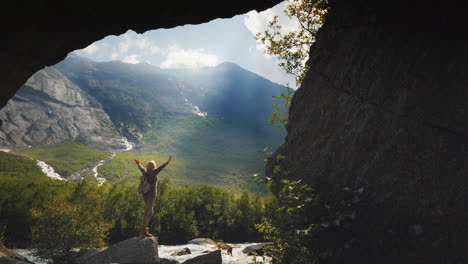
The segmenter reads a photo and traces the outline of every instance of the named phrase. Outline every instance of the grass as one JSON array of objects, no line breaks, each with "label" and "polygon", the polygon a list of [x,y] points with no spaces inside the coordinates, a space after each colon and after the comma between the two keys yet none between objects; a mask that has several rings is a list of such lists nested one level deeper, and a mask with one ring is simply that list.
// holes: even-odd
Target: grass
[{"label": "grass", "polygon": [[41,160],[46,162],[54,168],[56,172],[65,177],[69,176],[75,172],[81,170],[90,166],[97,162],[97,161],[105,159],[107,155],[105,151],[94,149],[77,142],[67,141],[62,143],[41,148],[36,147],[25,150],[17,151],[22,155]]},{"label": "grass", "polygon": [[4,178],[11,177],[19,179],[22,178],[27,178],[31,179],[36,178],[42,178],[46,177],[38,165],[37,165],[35,160],[26,157],[15,155],[10,153],[0,152],[0,178]]}]

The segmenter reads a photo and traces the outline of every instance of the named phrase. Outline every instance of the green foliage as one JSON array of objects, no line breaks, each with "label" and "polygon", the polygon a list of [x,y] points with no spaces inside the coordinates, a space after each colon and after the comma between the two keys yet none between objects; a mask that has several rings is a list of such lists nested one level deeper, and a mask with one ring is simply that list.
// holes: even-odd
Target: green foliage
[{"label": "green foliage", "polygon": [[[296,86],[301,84],[309,67],[305,63],[309,55],[310,48],[314,41],[318,30],[323,23],[327,12],[328,4],[328,0],[289,0],[284,13],[291,19],[297,20],[300,26],[298,29],[287,32],[284,31],[278,20],[278,16],[276,16],[269,22],[268,27],[263,33],[258,32],[254,38],[264,46],[264,53],[277,57],[279,66],[287,73],[295,76]],[[280,100],[280,104],[276,101],[273,102],[273,110],[270,119],[270,124],[278,123],[277,128],[282,129],[286,126],[289,117],[288,113],[294,90],[288,85],[286,92],[282,90],[279,95],[272,98]]]},{"label": "green foliage", "polygon": [[291,103],[294,92],[293,88],[287,87],[287,88],[286,92],[282,90],[278,96],[271,96],[275,99],[277,99],[281,100],[280,104],[277,104],[279,103],[275,101],[271,104],[273,105],[273,110],[269,119],[270,124],[273,125],[278,122],[277,127],[278,129],[282,129],[285,128],[289,119],[289,107]]},{"label": "green foliage", "polygon": [[108,155],[103,151],[94,149],[73,141],[67,141],[62,143],[41,148],[37,147],[31,148],[26,150],[18,151],[20,154],[44,161],[54,167],[55,171],[61,175],[66,177],[76,172],[92,165],[101,160],[105,159]]},{"label": "green foliage", "polygon": [[[365,199],[367,206],[371,204],[369,196],[364,193],[364,187],[353,188],[345,187],[332,193],[327,193],[326,197],[320,196],[313,188],[299,180],[276,180],[266,177],[267,184],[274,184],[278,191],[277,196],[265,205],[265,217],[261,223],[256,225],[257,230],[263,233],[265,240],[271,241],[275,244],[265,249],[272,258],[274,264],[289,264],[326,263],[330,262],[345,251],[350,252],[356,244],[356,230],[363,227],[357,226],[355,220],[356,216],[363,206]],[[290,175],[279,164],[274,167],[274,174]],[[275,159],[280,160],[285,157],[278,154]]]},{"label": "green foliage", "polygon": [[265,235],[265,239],[269,241],[273,241],[274,245],[270,246],[265,249],[272,258],[275,264],[298,263],[312,263],[313,255],[312,249],[308,247],[308,241],[310,238],[310,230],[312,226],[310,220],[310,205],[315,199],[315,195],[312,188],[306,184],[302,184],[300,180],[299,181],[281,180],[282,187],[277,202],[272,205],[273,210],[268,214],[268,218],[264,218],[262,223],[256,225],[256,228]]},{"label": "green foliage", "polygon": [[283,32],[283,28],[278,21],[277,15],[269,22],[268,29],[262,33],[257,33],[255,39],[265,46],[264,52],[270,55],[278,56],[278,65],[284,69],[286,73],[296,76],[296,86],[301,83],[307,70],[305,63],[308,57],[310,48],[314,41],[318,30],[323,23],[327,12],[328,0],[290,0],[284,12],[290,19],[296,19],[300,26],[299,29],[288,32]]},{"label": "green foliage", "polygon": [[[35,249],[34,254],[38,257],[51,263],[69,263],[76,253],[73,249],[78,248],[101,247],[105,246],[105,240],[108,230],[113,227],[113,222],[105,221],[103,214],[104,210],[101,196],[94,192],[88,192],[85,196],[77,195],[72,195],[72,199],[67,199],[63,196],[55,196],[43,206],[31,209],[31,214],[37,221],[32,228],[32,242]],[[81,185],[75,191],[80,194]]]},{"label": "green foliage", "polygon": [[234,242],[251,241],[257,241],[261,239],[261,235],[255,230],[254,224],[260,221],[264,213],[264,202],[258,194],[254,195],[244,192],[241,196],[237,196],[216,186],[185,187],[178,187],[169,185],[163,181],[163,184],[159,185],[158,196],[156,200],[156,212],[153,218],[154,221],[152,226],[161,231],[160,238],[164,243],[177,244],[184,243],[188,240],[197,237],[207,237]]},{"label": "green foliage", "polygon": [[0,179],[12,177],[17,178],[38,178],[45,177],[41,170],[36,163],[36,161],[29,158],[16,155],[10,153],[0,152]]},{"label": "green foliage", "polygon": [[36,161],[25,157],[15,155],[10,153],[0,152],[0,227],[7,227],[3,231],[6,239],[5,243],[8,244],[15,242],[20,244],[17,246],[23,246],[22,242],[29,240],[29,229],[27,228],[31,223],[31,219],[29,213],[29,209],[33,206],[41,204],[51,195],[57,193],[60,189],[67,193],[67,188],[64,188],[64,182],[51,180],[42,173],[41,169],[37,166]]}]

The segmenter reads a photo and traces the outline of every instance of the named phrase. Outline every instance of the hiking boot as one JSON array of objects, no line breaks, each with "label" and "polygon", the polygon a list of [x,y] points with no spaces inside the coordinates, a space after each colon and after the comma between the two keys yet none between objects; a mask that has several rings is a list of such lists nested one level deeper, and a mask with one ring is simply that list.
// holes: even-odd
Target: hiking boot
[{"label": "hiking boot", "polygon": [[145,228],[143,228],[139,230],[139,236],[146,237],[145,233],[147,232]]},{"label": "hiking boot", "polygon": [[147,227],[145,228],[144,228],[140,231],[140,235],[146,237],[153,237],[153,235],[148,232],[149,228]]}]

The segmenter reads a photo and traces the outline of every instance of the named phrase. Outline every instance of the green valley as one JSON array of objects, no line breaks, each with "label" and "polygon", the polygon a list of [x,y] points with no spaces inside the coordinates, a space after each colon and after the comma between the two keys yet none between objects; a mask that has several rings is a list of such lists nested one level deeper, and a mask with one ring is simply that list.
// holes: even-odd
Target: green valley
[{"label": "green valley", "polygon": [[207,184],[212,184],[224,187],[231,191],[239,192],[243,190],[258,191],[264,191],[264,187],[260,187],[252,183],[253,175],[262,172],[264,165],[264,159],[266,155],[263,151],[267,145],[273,143],[275,148],[281,142],[276,138],[269,138],[255,132],[242,129],[239,125],[226,123],[221,120],[213,118],[205,118],[197,116],[176,115],[165,117],[155,129],[144,138],[144,143],[131,151],[119,153],[115,158],[107,162],[99,168],[99,175],[111,181],[124,181],[128,179],[137,179],[139,172],[133,163],[133,159],[138,159],[143,163],[154,159],[158,165],[164,163],[171,153],[174,157],[173,163],[162,173],[163,177],[169,177],[174,184],[181,185],[187,184],[197,186]]}]

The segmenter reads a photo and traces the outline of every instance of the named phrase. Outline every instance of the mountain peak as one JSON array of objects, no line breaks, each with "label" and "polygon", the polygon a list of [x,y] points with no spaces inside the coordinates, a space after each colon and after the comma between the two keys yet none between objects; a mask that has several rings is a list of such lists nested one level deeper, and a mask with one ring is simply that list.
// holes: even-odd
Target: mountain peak
[{"label": "mountain peak", "polygon": [[238,64],[231,62],[224,62],[220,64],[216,67],[231,68],[241,68]]}]

